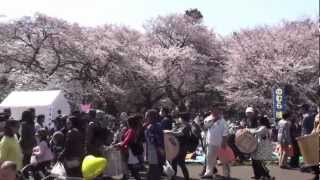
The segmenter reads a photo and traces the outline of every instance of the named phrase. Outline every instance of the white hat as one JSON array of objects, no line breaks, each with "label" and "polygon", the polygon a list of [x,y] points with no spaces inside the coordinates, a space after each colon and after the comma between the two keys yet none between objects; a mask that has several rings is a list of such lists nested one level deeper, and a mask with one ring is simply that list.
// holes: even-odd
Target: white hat
[{"label": "white hat", "polygon": [[253,107],[247,107],[245,111],[245,113],[251,113],[249,112],[254,113],[254,111]]}]

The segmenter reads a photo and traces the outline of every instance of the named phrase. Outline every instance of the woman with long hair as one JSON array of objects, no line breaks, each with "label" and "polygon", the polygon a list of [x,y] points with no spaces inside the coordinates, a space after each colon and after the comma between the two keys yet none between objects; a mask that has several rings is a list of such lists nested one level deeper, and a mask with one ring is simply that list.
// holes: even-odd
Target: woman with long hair
[{"label": "woman with long hair", "polygon": [[147,180],[160,180],[161,178],[162,165],[163,165],[165,161],[164,144],[164,140],[163,131],[158,117],[158,113],[156,110],[152,109],[147,111],[145,119],[146,119],[147,123],[145,124],[146,130],[145,129],[145,134],[147,149],[147,158],[149,166],[149,169],[147,175]]},{"label": "woman with long hair", "polygon": [[[121,139],[121,142],[116,145],[116,146],[121,148],[121,149],[124,153],[126,157],[126,161],[128,165],[128,169],[129,169],[132,175],[136,180],[140,180],[141,178],[139,174],[138,169],[136,168],[139,163],[138,155],[140,154],[140,150],[137,143],[139,130],[138,128],[139,126],[139,122],[141,121],[142,117],[137,115],[133,116],[130,116],[127,121],[127,125],[128,127]],[[124,177],[125,180],[128,177]],[[142,151],[143,153],[143,148]]]}]

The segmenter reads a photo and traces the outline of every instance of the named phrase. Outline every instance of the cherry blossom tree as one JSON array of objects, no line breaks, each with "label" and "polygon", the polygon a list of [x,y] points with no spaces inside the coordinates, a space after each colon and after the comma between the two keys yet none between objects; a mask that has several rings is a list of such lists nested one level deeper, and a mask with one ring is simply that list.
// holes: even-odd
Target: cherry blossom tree
[{"label": "cherry blossom tree", "polygon": [[188,13],[184,14],[174,14],[166,16],[159,16],[158,18],[150,20],[145,26],[147,34],[147,37],[152,44],[152,48],[150,50],[151,59],[150,64],[152,64],[154,69],[154,74],[164,83],[166,95],[174,104],[179,105],[184,104],[184,101],[193,95],[204,93],[217,93],[216,86],[222,82],[223,67],[223,63],[225,59],[224,54],[224,50],[220,41],[215,35],[215,33],[202,24],[202,16],[189,16],[193,13]]},{"label": "cherry blossom tree", "polygon": [[315,95],[318,83],[318,77],[319,41],[315,34],[317,26],[314,20],[306,19],[301,21],[284,22],[278,26],[264,26],[233,33],[233,35],[225,39],[228,45],[229,59],[226,68],[225,84],[226,88],[227,98],[231,104],[237,104],[241,106],[252,105],[258,106],[261,109],[271,110],[272,100],[272,95],[271,90],[273,86],[278,85],[285,87],[288,94],[288,105],[292,108],[296,105],[305,102],[314,103]]},{"label": "cherry blossom tree", "polygon": [[0,86],[3,90],[0,95],[1,99],[10,91],[14,89],[28,90],[33,89],[60,89],[64,90],[71,103],[75,106],[85,102],[93,103],[99,108],[138,111],[142,111],[152,107],[168,99],[175,105],[184,105],[188,103],[198,110],[209,106],[212,101],[225,101],[225,96],[231,106],[238,108],[242,108],[247,105],[255,105],[262,109],[270,109],[272,103],[271,90],[274,85],[279,85],[285,87],[288,93],[290,107],[303,102],[315,103],[317,98],[316,93],[318,78],[318,70],[319,46],[316,34],[317,28],[315,21],[308,19],[297,21],[285,22],[277,26],[265,26],[242,30],[225,37],[219,37],[210,29],[203,24],[203,15],[196,9],[191,9],[182,14],[172,14],[152,19],[145,24],[146,33],[142,33],[128,27],[109,24],[97,27],[85,27],[41,14],[4,23],[0,23]]}]

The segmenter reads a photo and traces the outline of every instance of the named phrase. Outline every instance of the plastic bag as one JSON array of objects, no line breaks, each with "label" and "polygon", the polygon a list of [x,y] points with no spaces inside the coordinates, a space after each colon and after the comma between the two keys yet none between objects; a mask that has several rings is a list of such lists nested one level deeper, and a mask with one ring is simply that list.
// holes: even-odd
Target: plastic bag
[{"label": "plastic bag", "polygon": [[66,175],[66,171],[62,163],[61,162],[57,162],[54,166],[51,171],[51,174],[55,176],[61,176],[65,177]]},{"label": "plastic bag", "polygon": [[36,156],[34,155],[32,155],[30,159],[30,164],[34,165],[38,164],[38,161]]},{"label": "plastic bag", "polygon": [[175,172],[171,165],[169,161],[168,162],[167,160],[165,165],[163,165],[163,170],[164,172],[168,177],[170,180],[175,174]]}]

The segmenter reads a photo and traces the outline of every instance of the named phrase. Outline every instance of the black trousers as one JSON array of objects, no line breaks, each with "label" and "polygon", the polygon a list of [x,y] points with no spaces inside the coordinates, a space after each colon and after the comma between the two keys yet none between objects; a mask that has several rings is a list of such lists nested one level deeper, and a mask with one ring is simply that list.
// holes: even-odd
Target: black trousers
[{"label": "black trousers", "polygon": [[298,144],[296,140],[294,140],[292,145],[293,145],[294,156],[292,157],[291,158],[289,164],[292,168],[298,168],[300,164],[299,165],[299,160],[300,152]]},{"label": "black trousers", "polygon": [[147,180],[159,180],[161,179],[162,169],[161,165],[159,164],[149,164],[149,168],[147,176]]},{"label": "black trousers", "polygon": [[255,177],[258,178],[265,177],[269,177],[270,179],[269,171],[265,165],[265,163],[263,161],[259,160],[252,160],[252,166],[254,174]]},{"label": "black trousers", "polygon": [[128,169],[129,169],[132,176],[133,177],[137,180],[141,180],[141,178],[138,170],[136,166],[134,165],[128,164]]},{"label": "black trousers", "polygon": [[312,168],[314,172],[315,176],[314,180],[315,179],[318,180],[319,179],[320,171],[318,164],[317,166],[313,166]]},{"label": "black trousers", "polygon": [[23,166],[25,166],[29,164],[30,164],[31,154],[23,154]]},{"label": "black trousers", "polygon": [[172,167],[175,171],[177,174],[177,167],[179,164],[180,169],[181,168],[183,175],[186,180],[189,180],[189,173],[185,163],[185,160],[187,152],[185,151],[181,151],[183,152],[179,152],[178,156],[172,161]]}]

